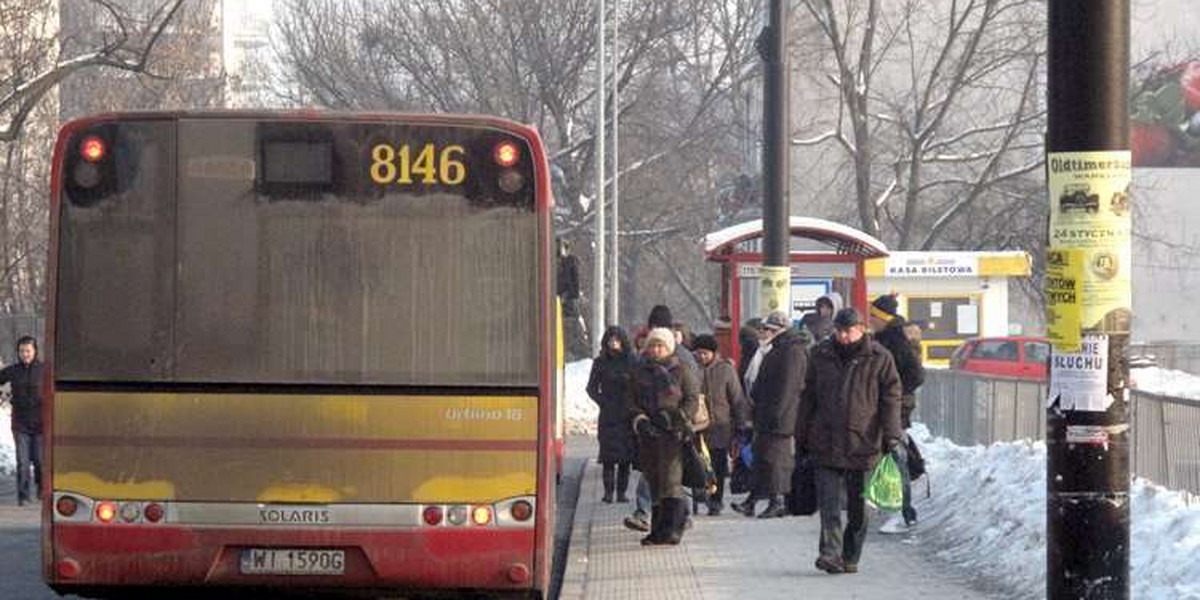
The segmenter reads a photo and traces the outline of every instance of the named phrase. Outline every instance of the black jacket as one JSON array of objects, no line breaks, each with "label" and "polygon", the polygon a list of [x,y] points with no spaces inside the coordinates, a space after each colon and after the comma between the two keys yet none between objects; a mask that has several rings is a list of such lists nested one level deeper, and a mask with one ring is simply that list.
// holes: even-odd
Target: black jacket
[{"label": "black jacket", "polygon": [[[628,420],[628,407],[631,400],[633,375],[638,361],[632,351],[627,335],[618,327],[610,327],[606,332],[602,341],[602,351],[593,364],[586,390],[589,396],[599,406],[598,435],[601,462],[619,462],[632,460],[635,441]],[[608,350],[608,340],[613,337],[620,339],[623,352],[614,354]]]},{"label": "black jacket", "polygon": [[0,385],[11,382],[12,394],[12,431],[30,434],[40,434],[42,430],[41,408],[42,400],[42,381],[43,363],[36,360],[28,365],[18,362],[0,370]]},{"label": "black jacket", "polygon": [[924,370],[920,356],[915,352],[904,330],[905,320],[898,317],[890,322],[884,329],[875,334],[875,340],[889,351],[893,356],[896,368],[901,380],[902,394],[910,397],[924,382]]},{"label": "black jacket", "polygon": [[801,394],[804,389],[807,363],[807,347],[800,334],[789,328],[773,339],[770,351],[764,356],[752,392],[754,429],[756,433],[770,433],[782,435],[793,435]]},{"label": "black jacket", "polygon": [[859,343],[840,352],[837,340],[828,338],[813,348],[796,429],[798,446],[812,453],[820,465],[832,468],[867,471],[872,469],[886,447],[902,439],[900,401],[901,387],[892,356],[883,346],[866,337]]}]

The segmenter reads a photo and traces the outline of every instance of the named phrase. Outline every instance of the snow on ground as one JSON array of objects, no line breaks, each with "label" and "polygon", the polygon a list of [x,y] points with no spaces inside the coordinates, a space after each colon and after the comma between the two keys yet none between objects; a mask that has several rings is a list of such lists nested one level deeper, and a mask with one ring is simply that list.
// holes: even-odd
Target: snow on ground
[{"label": "snow on ground", "polygon": [[569,363],[565,366],[565,397],[564,402],[565,406],[566,426],[569,434],[582,434],[595,435],[597,431],[597,421],[599,413],[599,406],[587,395],[586,388],[593,362],[590,358]]},{"label": "snow on ground", "polygon": [[15,445],[11,433],[11,418],[10,416],[11,406],[5,402],[0,410],[0,476],[4,476],[9,475],[15,472]]},{"label": "snow on ground", "polygon": [[[914,495],[921,518],[916,538],[939,549],[939,555],[968,573],[978,573],[988,581],[1006,587],[1013,598],[1039,598],[1045,595],[1046,543],[1045,445],[1040,442],[1018,442],[969,447],[957,446],[944,439],[932,437],[920,423],[912,431],[928,463],[932,494],[926,499],[926,481],[914,482]],[[1200,572],[1194,568],[1194,559],[1200,552],[1200,498],[1184,493],[1171,491],[1138,478],[1131,489],[1131,589],[1133,598],[1144,600],[1200,599]]]},{"label": "snow on ground", "polygon": [[1146,367],[1132,370],[1131,375],[1134,385],[1138,390],[1166,396],[1200,400],[1200,377],[1191,373],[1157,367]]}]

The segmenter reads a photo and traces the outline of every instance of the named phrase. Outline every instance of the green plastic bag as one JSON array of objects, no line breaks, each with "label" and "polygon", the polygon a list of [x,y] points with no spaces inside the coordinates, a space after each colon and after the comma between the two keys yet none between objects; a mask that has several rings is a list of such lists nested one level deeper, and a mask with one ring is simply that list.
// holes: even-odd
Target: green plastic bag
[{"label": "green plastic bag", "polygon": [[901,510],[903,502],[902,481],[900,473],[892,455],[888,453],[879,461],[863,491],[863,498],[873,506],[882,511],[896,512]]}]

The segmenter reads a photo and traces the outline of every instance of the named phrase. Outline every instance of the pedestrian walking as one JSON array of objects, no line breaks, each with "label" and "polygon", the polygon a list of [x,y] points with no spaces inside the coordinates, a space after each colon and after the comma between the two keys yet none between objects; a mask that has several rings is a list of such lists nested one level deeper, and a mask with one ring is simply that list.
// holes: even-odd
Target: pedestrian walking
[{"label": "pedestrian walking", "polygon": [[919,348],[914,348],[910,325],[898,311],[898,301],[895,295],[880,295],[872,304],[870,311],[870,321],[875,339],[892,354],[902,385],[901,406],[901,423],[905,431],[903,442],[896,449],[894,457],[901,476],[903,499],[901,514],[892,514],[879,529],[882,534],[904,533],[917,524],[917,513],[912,503],[911,476],[908,466],[908,442],[907,431],[911,426],[911,415],[916,406],[915,392],[924,382],[924,369]]},{"label": "pedestrian walking", "polygon": [[718,341],[713,335],[698,335],[694,340],[694,353],[702,371],[700,390],[702,397],[708,406],[711,424],[701,434],[709,450],[716,479],[716,490],[706,500],[708,515],[718,516],[723,510],[725,483],[729,473],[729,452],[738,425],[748,420],[749,409],[743,393],[742,387],[732,363],[720,355]]},{"label": "pedestrian walking", "polygon": [[42,377],[43,363],[39,360],[36,340],[29,336],[22,336],[17,343],[17,362],[0,370],[0,385],[11,383],[11,400],[12,412],[11,427],[16,451],[17,473],[17,501],[19,506],[42,497],[42,400]]},{"label": "pedestrian walking", "polygon": [[[830,573],[857,573],[868,526],[865,501],[862,494],[867,478],[885,450],[900,444],[903,436],[900,420],[901,383],[891,354],[880,344],[872,340],[858,311],[845,307],[834,316],[835,334],[813,347],[797,422],[798,447],[815,459],[817,467],[817,486],[821,531],[816,567]],[[847,508],[847,524],[842,530],[842,507],[843,497]]]},{"label": "pedestrian walking", "polygon": [[[648,316],[646,325],[639,330],[635,344],[638,353],[644,353],[648,333],[655,328],[664,328],[673,332],[675,343],[674,355],[692,374],[692,380],[699,382],[699,368],[694,357],[681,343],[683,332],[678,327],[668,306],[659,304],[653,307]],[[636,531],[647,531],[651,528],[647,520],[652,504],[650,490],[644,475],[639,480],[635,490],[636,500],[633,513],[624,519],[625,526]],[[692,525],[689,518],[686,525]]]},{"label": "pedestrian walking", "polygon": [[616,501],[622,503],[628,502],[627,492],[631,468],[636,452],[633,430],[629,427],[628,414],[633,372],[637,362],[627,334],[618,326],[610,326],[603,336],[601,351],[594,361],[586,389],[589,396],[599,407],[598,427],[599,455],[598,460],[602,466],[604,492],[601,502],[610,503]]},{"label": "pedestrian walking", "polygon": [[698,385],[690,370],[681,364],[675,354],[675,333],[667,328],[653,328],[647,335],[645,357],[635,370],[631,408],[632,426],[638,436],[640,468],[651,492],[652,512],[650,533],[640,541],[645,545],[674,545],[680,542],[688,518],[684,497],[682,452],[692,433],[691,423],[697,409]]},{"label": "pedestrian walking", "polygon": [[[757,498],[768,499],[768,505],[757,518],[776,518],[789,514],[783,497],[790,491],[792,473],[794,469],[794,437],[797,411],[804,386],[807,363],[807,349],[803,337],[792,326],[789,316],[784,311],[774,311],[762,322],[766,333],[759,351],[762,357],[749,392],[753,402],[753,421],[754,489],[739,509],[747,516],[753,516]],[[752,363],[750,372],[756,367]]]}]

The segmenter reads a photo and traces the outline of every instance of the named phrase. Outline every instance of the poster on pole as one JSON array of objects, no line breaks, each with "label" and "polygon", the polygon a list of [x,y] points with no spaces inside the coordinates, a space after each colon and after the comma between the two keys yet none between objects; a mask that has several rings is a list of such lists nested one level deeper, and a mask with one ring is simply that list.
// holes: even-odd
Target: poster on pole
[{"label": "poster on pole", "polygon": [[1104,412],[1111,402],[1107,393],[1109,336],[1090,334],[1083,336],[1079,352],[1069,353],[1053,353],[1050,366],[1049,402],[1053,403],[1057,397],[1060,410],[1070,410],[1092,412]]},{"label": "poster on pole", "polygon": [[1084,330],[1114,334],[1129,332],[1132,269],[1130,201],[1131,160],[1129,151],[1052,153],[1048,154],[1050,203],[1050,251],[1078,251],[1067,257],[1077,259],[1075,287],[1080,322]]},{"label": "poster on pole", "polygon": [[1059,352],[1078,352],[1080,347],[1082,322],[1081,317],[1080,283],[1083,257],[1082,251],[1075,249],[1052,249],[1047,252],[1045,281],[1044,285],[1047,310],[1047,321],[1048,337],[1055,350]]},{"label": "poster on pole", "polygon": [[773,311],[782,310],[790,313],[791,269],[787,266],[764,266],[760,270],[760,278],[761,292],[760,299],[765,315]]}]

